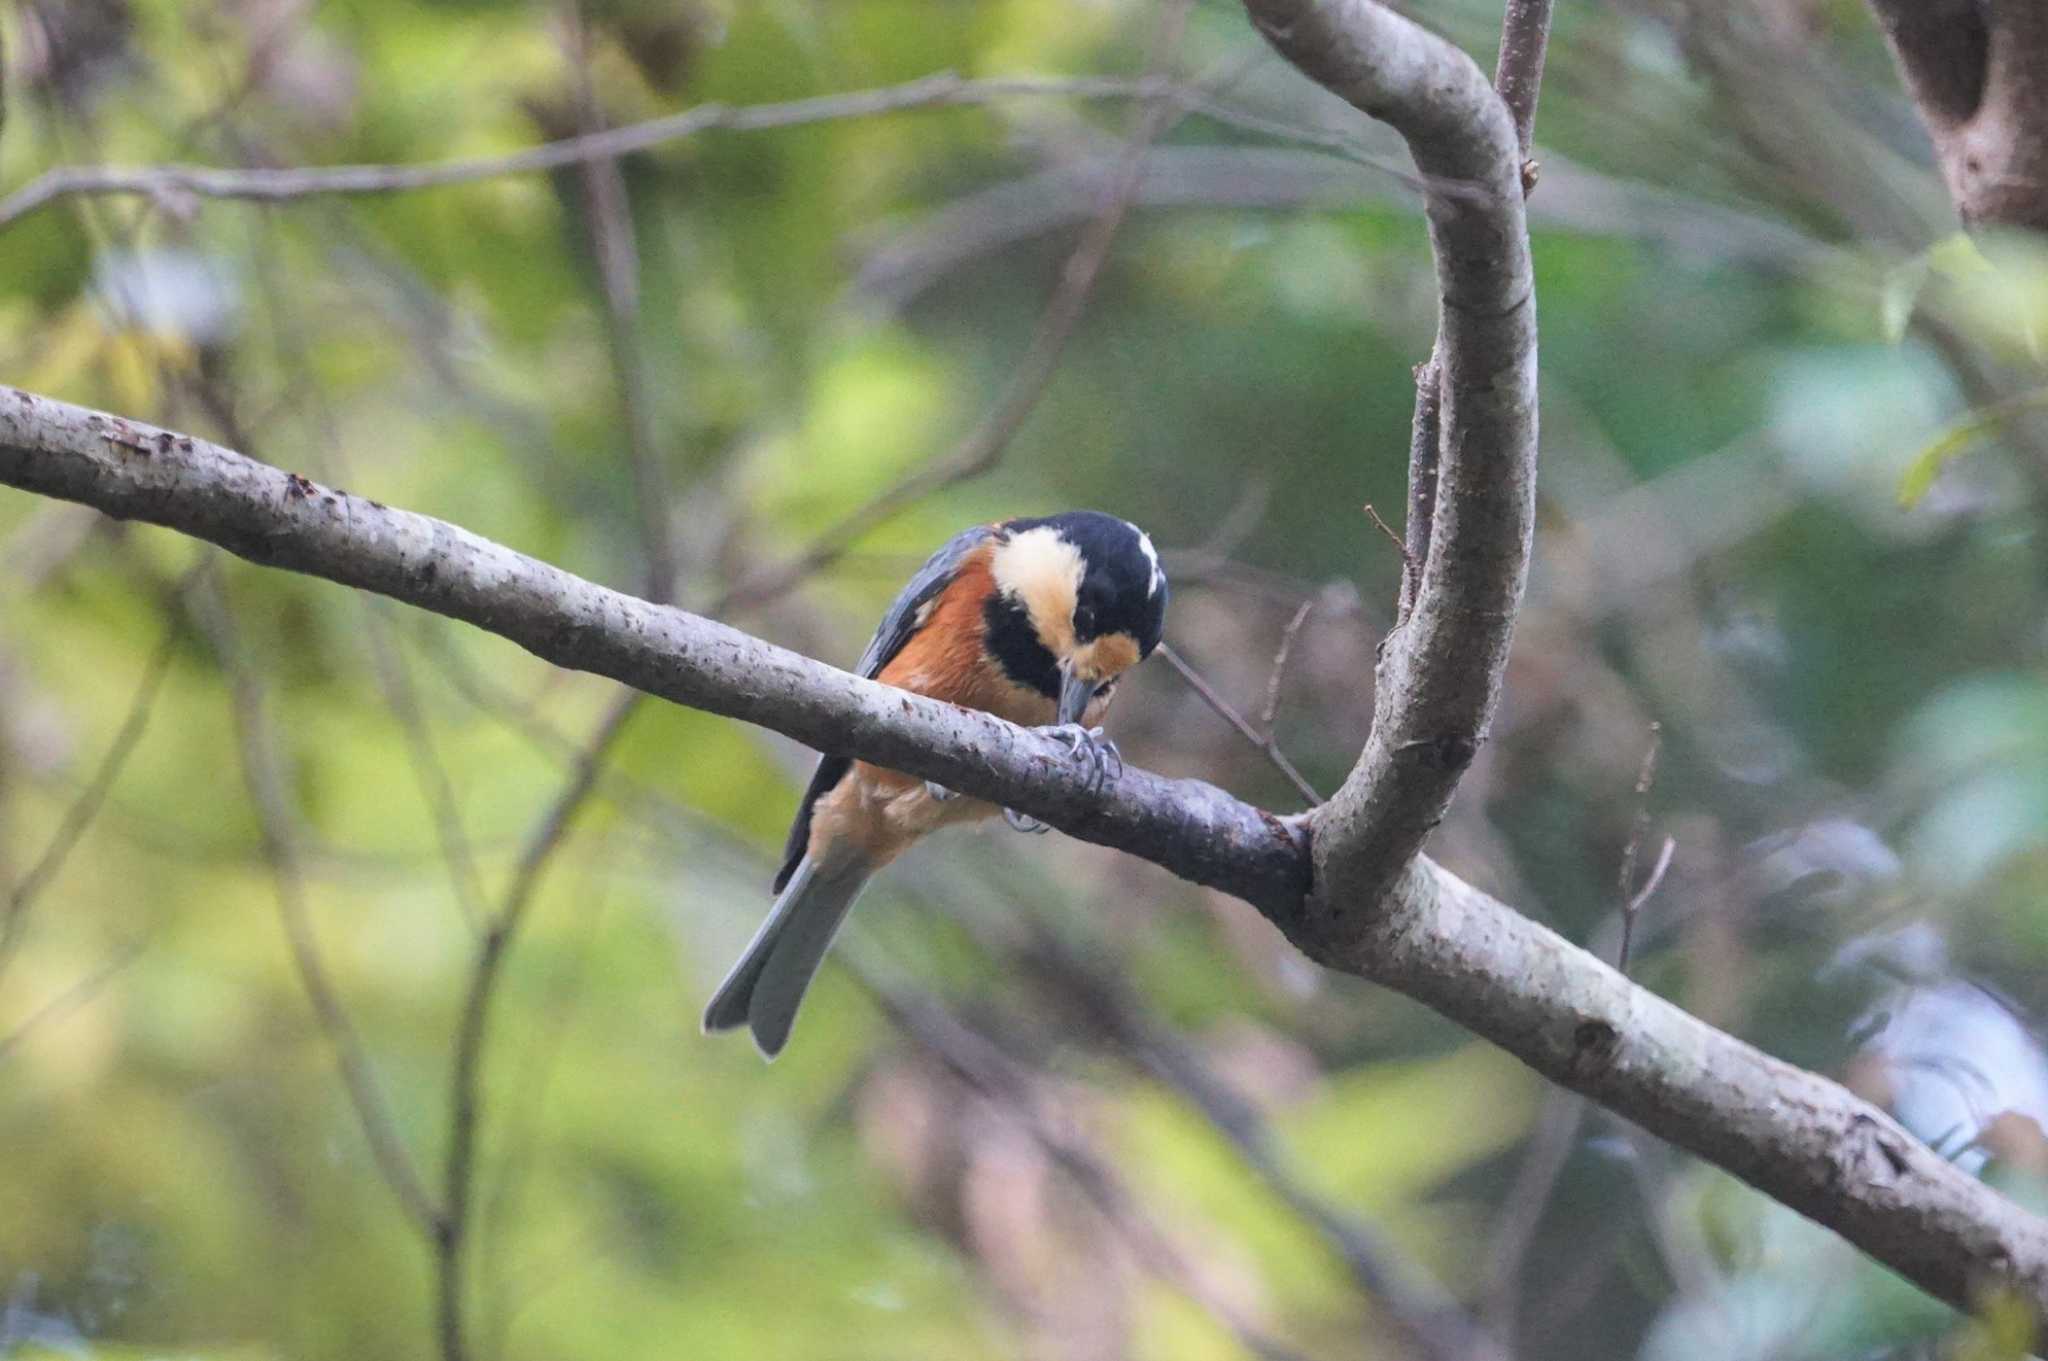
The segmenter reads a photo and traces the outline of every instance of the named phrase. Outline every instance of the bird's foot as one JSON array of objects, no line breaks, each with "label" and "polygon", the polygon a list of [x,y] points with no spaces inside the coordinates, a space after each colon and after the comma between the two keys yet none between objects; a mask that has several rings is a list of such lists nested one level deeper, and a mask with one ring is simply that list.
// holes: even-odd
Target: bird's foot
[{"label": "bird's foot", "polygon": [[935,802],[944,803],[952,801],[960,797],[959,793],[935,782],[927,780],[925,784],[926,793]]},{"label": "bird's foot", "polygon": [[[1102,727],[1086,728],[1076,722],[1041,729],[1068,744],[1070,757],[1087,762],[1093,778],[1093,789],[1099,792],[1105,784],[1122,776],[1124,763],[1116,744],[1105,737]],[[1004,808],[1005,819],[1013,829],[1023,833],[1040,834],[1050,830],[1045,823],[1009,808]]]},{"label": "bird's foot", "polygon": [[1036,819],[1006,807],[1003,811],[1004,818],[1010,827],[1017,832],[1034,835],[1044,834],[1050,830],[1048,825]]},{"label": "bird's foot", "polygon": [[1076,722],[1046,729],[1050,734],[1068,743],[1071,756],[1089,762],[1094,779],[1094,788],[1098,791],[1106,784],[1121,777],[1124,772],[1124,763],[1116,743],[1105,737],[1103,727],[1086,728]]}]

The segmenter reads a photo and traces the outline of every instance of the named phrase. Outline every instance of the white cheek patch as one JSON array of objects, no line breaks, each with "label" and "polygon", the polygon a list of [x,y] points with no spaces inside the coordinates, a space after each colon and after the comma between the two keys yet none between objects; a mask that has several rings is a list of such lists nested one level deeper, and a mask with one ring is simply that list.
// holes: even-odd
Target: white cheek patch
[{"label": "white cheek patch", "polygon": [[1064,655],[1073,645],[1072,617],[1085,567],[1078,549],[1047,525],[1016,534],[997,549],[990,563],[998,590],[1022,602],[1040,640],[1057,655]]},{"label": "white cheek patch", "polygon": [[1148,535],[1133,525],[1128,526],[1137,534],[1139,546],[1150,564],[1151,574],[1147,593],[1148,598],[1157,596],[1165,580],[1156,549]]}]

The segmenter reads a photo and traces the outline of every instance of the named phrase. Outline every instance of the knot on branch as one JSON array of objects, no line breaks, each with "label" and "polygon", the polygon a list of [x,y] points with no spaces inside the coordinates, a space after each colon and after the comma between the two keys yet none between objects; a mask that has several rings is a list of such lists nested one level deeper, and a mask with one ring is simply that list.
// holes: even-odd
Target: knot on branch
[{"label": "knot on branch", "polygon": [[1575,1027],[1572,1036],[1571,1068],[1576,1075],[1584,1077],[1605,1069],[1611,1061],[1619,1044],[1619,1035],[1615,1027],[1606,1021],[1597,1018],[1583,1020]]},{"label": "knot on branch", "polygon": [[1401,746],[1400,754],[1417,760],[1431,771],[1440,773],[1461,772],[1468,766],[1477,754],[1479,743],[1477,738],[1461,733],[1451,733],[1410,740]]}]

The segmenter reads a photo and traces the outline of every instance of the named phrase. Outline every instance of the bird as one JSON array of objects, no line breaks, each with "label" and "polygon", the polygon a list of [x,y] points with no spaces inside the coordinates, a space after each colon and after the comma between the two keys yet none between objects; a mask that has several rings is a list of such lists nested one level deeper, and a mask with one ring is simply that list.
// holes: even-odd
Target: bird
[{"label": "bird", "polygon": [[[1160,645],[1170,591],[1156,549],[1142,529],[1109,513],[1081,510],[973,525],[937,550],[895,598],[855,667],[857,674],[940,700],[986,711],[1020,725],[1053,728],[1105,779],[1121,773],[1121,759],[1098,725],[1123,675]],[[797,807],[773,890],[777,896],[769,914],[707,1005],[702,1024],[706,1034],[748,1027],[763,1058],[774,1059],[786,1044],[802,999],[853,903],[871,877],[921,837],[941,827],[993,816],[997,807],[913,777],[844,756],[823,755]],[[1044,825],[1003,808],[1005,818],[1020,831],[1043,832]]]}]

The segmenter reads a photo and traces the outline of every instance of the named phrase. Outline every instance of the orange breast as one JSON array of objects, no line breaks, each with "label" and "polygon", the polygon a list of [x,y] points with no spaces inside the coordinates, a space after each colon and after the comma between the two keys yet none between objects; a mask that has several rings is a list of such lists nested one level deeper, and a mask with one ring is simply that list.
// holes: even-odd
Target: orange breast
[{"label": "orange breast", "polygon": [[964,560],[953,581],[937,596],[925,625],[879,673],[879,680],[920,694],[993,713],[1025,726],[1050,723],[1056,711],[1053,699],[1010,681],[984,649],[985,604],[995,588],[990,566],[992,547],[984,546]]},{"label": "orange breast", "polygon": [[[982,547],[963,561],[953,581],[935,599],[923,626],[879,672],[877,679],[918,694],[993,713],[1023,726],[1045,725],[1055,718],[1055,700],[1010,681],[984,650],[985,603],[995,587],[989,563],[992,548]],[[964,797],[942,803],[930,798],[921,779],[857,761],[846,778],[820,800],[814,815],[810,851],[820,857],[829,842],[855,848],[874,865],[884,864],[921,835],[945,824],[987,817],[996,811],[992,805]]]}]

